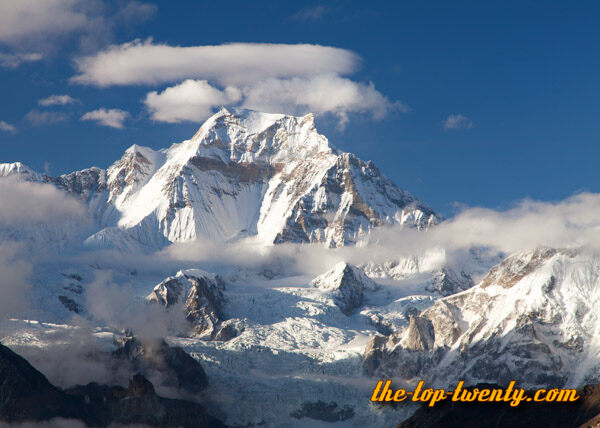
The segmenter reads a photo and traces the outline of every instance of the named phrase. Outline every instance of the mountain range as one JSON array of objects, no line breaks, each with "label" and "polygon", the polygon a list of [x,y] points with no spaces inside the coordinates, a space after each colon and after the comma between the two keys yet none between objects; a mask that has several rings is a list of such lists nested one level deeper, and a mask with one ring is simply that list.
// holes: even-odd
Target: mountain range
[{"label": "mountain range", "polygon": [[[160,396],[201,402],[205,411],[232,426],[303,426],[338,422],[344,426],[393,426],[412,415],[416,406],[378,407],[369,403],[370,392],[379,379],[391,379],[407,387],[422,379],[432,385],[447,387],[462,379],[472,386],[483,382],[503,385],[516,378],[524,388],[596,385],[600,376],[600,323],[598,318],[600,255],[591,248],[529,248],[509,255],[490,247],[437,247],[407,252],[378,246],[377,235],[391,230],[400,240],[403,232],[424,236],[442,226],[445,220],[427,205],[386,178],[373,163],[335,149],[316,129],[313,114],[300,117],[224,108],[208,119],[191,139],[157,150],[133,144],[107,169],[94,167],[55,177],[39,173],[18,162],[0,164],[0,180],[12,187],[20,183],[52,189],[80,206],[82,214],[62,221],[0,222],[0,241],[26,243],[31,268],[28,313],[7,321],[0,327],[0,342],[27,358],[50,382],[63,390],[95,382],[125,387],[141,366]],[[201,395],[170,382],[162,363],[156,363],[147,340],[161,338],[161,356],[198,361],[206,374]],[[135,363],[115,369],[116,354],[128,355]],[[55,363],[47,355],[61,355]],[[124,342],[132,348],[122,352]]]}]

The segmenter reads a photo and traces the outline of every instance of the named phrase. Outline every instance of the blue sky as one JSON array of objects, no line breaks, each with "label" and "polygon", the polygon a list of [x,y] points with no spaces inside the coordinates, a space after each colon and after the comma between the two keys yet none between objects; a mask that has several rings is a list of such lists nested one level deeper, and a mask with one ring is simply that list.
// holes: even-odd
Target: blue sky
[{"label": "blue sky", "polygon": [[[21,161],[35,169],[58,174],[94,165],[107,168],[132,143],[160,148],[190,137],[200,124],[205,112],[219,103],[265,105],[262,94],[274,87],[302,88],[304,94],[326,87],[326,100],[317,98],[308,106],[284,93],[267,104],[297,113],[316,107],[318,126],[338,148],[374,161],[384,174],[447,216],[452,214],[456,203],[504,208],[521,199],[558,200],[581,191],[600,192],[598,130],[600,5],[593,2],[441,2],[270,2],[104,2],[93,0],[48,0],[52,11],[40,11],[41,0],[0,4],[0,119],[0,162]],[[229,75],[239,56],[235,53],[214,72],[186,63],[173,78],[156,77],[185,59],[176,46],[198,47],[231,43],[301,44],[340,48],[332,51],[311,49],[308,61],[295,61],[295,51],[284,47],[289,56],[258,52],[251,68],[264,60],[275,61],[254,80]],[[105,63],[102,73],[114,71],[113,82],[101,87],[93,75],[85,83],[72,81],[74,76],[92,72],[81,68],[81,58],[96,59],[113,48],[135,64],[124,44],[137,39],[143,54],[154,55],[157,45],[172,48],[174,60],[153,74],[154,82],[140,82],[149,70],[132,75],[130,84],[113,83],[121,71]],[[178,88],[189,77],[198,95],[213,97],[203,110],[174,111],[164,91]],[[356,90],[356,95],[332,107],[325,104],[343,88]],[[54,95],[68,95],[77,101],[65,104],[40,105],[38,101]],[[155,104],[145,102],[152,91],[156,91]],[[103,108],[107,111],[87,115],[90,120],[80,120],[85,114]],[[105,113],[111,109],[123,111],[110,116]],[[443,126],[452,114],[451,129]]]}]

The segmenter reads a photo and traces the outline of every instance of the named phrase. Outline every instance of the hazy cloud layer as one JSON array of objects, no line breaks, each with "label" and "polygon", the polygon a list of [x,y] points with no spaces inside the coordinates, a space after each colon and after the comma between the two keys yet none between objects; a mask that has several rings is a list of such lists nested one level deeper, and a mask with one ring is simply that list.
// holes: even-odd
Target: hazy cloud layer
[{"label": "hazy cloud layer", "polygon": [[0,227],[3,223],[10,225],[32,223],[46,223],[56,220],[67,221],[84,216],[85,208],[75,199],[52,185],[20,181],[12,177],[3,177],[0,181],[0,201],[15,201],[15,203],[0,204]]},{"label": "hazy cloud layer", "polygon": [[[467,250],[474,247],[486,248],[506,254],[535,248],[539,246],[562,247],[586,246],[600,249],[600,194],[583,193],[559,202],[544,202],[523,200],[510,209],[502,211],[476,207],[466,209],[455,217],[445,221],[425,233],[397,226],[375,228],[367,245],[358,247],[352,246],[330,249],[318,244],[264,246],[250,239],[228,244],[199,240],[195,242],[173,244],[155,255],[132,258],[141,270],[153,270],[162,266],[172,270],[188,267],[197,267],[212,271],[217,271],[235,266],[252,271],[259,271],[267,267],[272,270],[279,266],[288,273],[313,276],[326,271],[339,261],[345,261],[356,264],[385,261],[424,253],[431,250],[442,250],[448,252]],[[106,251],[107,262],[119,264],[118,256],[112,256]]]},{"label": "hazy cloud layer", "polygon": [[129,112],[118,109],[111,109],[102,108],[85,113],[81,118],[82,121],[95,121],[99,124],[105,126],[117,129],[124,129],[124,123],[130,116]]},{"label": "hazy cloud layer", "polygon": [[473,121],[469,118],[461,114],[450,114],[443,122],[443,126],[445,130],[471,129],[474,125]]},{"label": "hazy cloud layer", "polygon": [[46,98],[38,100],[38,104],[42,106],[65,105],[74,104],[80,101],[68,95],[53,95]]},{"label": "hazy cloud layer", "polygon": [[71,79],[77,83],[102,87],[117,85],[149,85],[176,82],[188,79],[204,79],[224,86],[244,84],[267,78],[298,76],[309,76],[325,73],[347,74],[353,72],[358,65],[359,57],[348,50],[325,46],[302,44],[294,45],[278,44],[236,43],[212,46],[200,46],[184,47],[155,44],[151,40],[137,41],[111,47],[94,55],[80,58],[75,62],[79,73]]},{"label": "hazy cloud layer", "polygon": [[28,280],[32,272],[32,264],[20,257],[19,253],[21,246],[17,244],[4,242],[0,244],[0,323],[9,316],[20,316],[27,308],[27,295],[31,287]]},{"label": "hazy cloud layer", "polygon": [[14,134],[18,132],[16,127],[4,121],[0,120],[0,131],[3,131],[9,133]]}]

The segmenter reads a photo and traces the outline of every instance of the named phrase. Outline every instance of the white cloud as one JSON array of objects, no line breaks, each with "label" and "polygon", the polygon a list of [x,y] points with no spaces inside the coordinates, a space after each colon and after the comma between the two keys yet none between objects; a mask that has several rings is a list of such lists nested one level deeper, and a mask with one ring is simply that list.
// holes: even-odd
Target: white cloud
[{"label": "white cloud", "polygon": [[355,72],[361,60],[357,55],[345,49],[316,45],[300,44],[296,45],[276,44],[236,43],[214,46],[179,47],[139,40],[133,42],[111,47],[96,54],[78,59],[76,65],[79,73],[71,79],[77,83],[102,87],[117,85],[150,85],[171,82],[177,83],[161,91],[148,92],[144,102],[153,120],[172,123],[184,121],[200,122],[208,117],[214,108],[223,105],[232,105],[261,110],[291,114],[305,114],[309,112],[335,115],[343,126],[348,120],[349,113],[368,114],[375,119],[381,119],[392,110],[409,111],[409,107],[400,102],[392,102],[374,88],[373,83],[357,82],[343,76]]},{"label": "white cloud", "polygon": [[76,0],[20,0],[16,1],[0,1],[0,42],[13,43],[28,37],[49,34],[65,33],[84,28],[89,21],[88,17],[81,7],[83,2]]},{"label": "white cloud", "polygon": [[83,216],[85,211],[81,204],[66,193],[49,184],[42,184],[20,181],[11,177],[2,177],[0,181],[0,201],[14,201],[15,203],[0,204],[0,225],[19,225],[31,223],[46,223],[54,221],[69,221]]},{"label": "white cloud", "polygon": [[0,3],[0,44],[4,44],[16,49],[33,48],[38,52],[48,53],[57,50],[58,42],[68,37],[73,38],[78,41],[78,47],[86,51],[92,51],[111,43],[116,30],[127,26],[135,22],[143,21],[154,15],[157,6],[134,0],[112,1],[94,0],[3,0]]},{"label": "white cloud", "polygon": [[189,79],[176,86],[170,87],[159,93],[155,91],[148,93],[144,102],[150,112],[153,120],[171,123],[186,121],[198,122],[210,116],[214,107],[238,102],[241,98],[240,92],[237,88],[229,87],[222,91],[213,87],[205,80],[193,80]]},{"label": "white cloud", "polygon": [[31,123],[36,126],[55,124],[57,123],[66,122],[68,118],[67,114],[61,112],[41,111],[34,109],[27,113],[25,119]]},{"label": "white cloud", "polygon": [[348,113],[367,113],[372,115],[374,119],[381,119],[391,110],[395,108],[405,112],[411,109],[403,103],[392,103],[387,98],[377,91],[372,83],[366,84],[355,82],[349,79],[335,75],[318,75],[308,78],[274,79],[265,79],[242,89],[245,97],[243,105],[247,108],[276,112],[282,112],[292,114],[304,114],[310,112],[318,114],[330,113],[338,116],[342,124],[348,120]]},{"label": "white cloud", "polygon": [[347,74],[355,70],[359,62],[359,57],[348,50],[317,45],[301,44],[294,45],[280,44],[236,43],[213,46],[201,46],[183,47],[155,44],[150,40],[138,41],[111,47],[94,55],[81,58],[75,61],[79,74],[71,79],[77,83],[102,87],[114,85],[138,85],[176,82],[188,79],[202,79],[224,86],[244,84],[267,78],[311,76],[324,73]]},{"label": "white cloud", "polygon": [[88,121],[86,120],[96,121],[100,124],[105,126],[110,127],[117,129],[123,129],[125,120],[130,117],[130,114],[126,111],[118,109],[111,109],[101,108],[96,110],[85,113],[81,118],[82,121]]},{"label": "white cloud", "polygon": [[68,95],[53,95],[43,99],[38,100],[38,104],[42,106],[64,105],[73,104],[80,101]]},{"label": "white cloud", "polygon": [[0,131],[8,132],[9,133],[14,134],[18,132],[16,127],[4,121],[0,120]]},{"label": "white cloud", "polygon": [[159,93],[155,91],[148,93],[144,102],[151,114],[153,120],[171,123],[185,121],[200,122],[210,116],[214,107],[241,104],[244,108],[301,115],[310,112],[318,114],[330,113],[338,117],[343,125],[346,121],[349,113],[369,113],[376,119],[381,119],[392,109],[409,110],[405,104],[391,102],[374,88],[373,84],[363,84],[335,75],[319,75],[310,78],[268,79],[240,87],[230,86],[222,90],[212,86],[205,80],[187,80],[180,84],[170,87]]},{"label": "white cloud", "polygon": [[38,61],[42,59],[44,55],[37,53],[0,53],[0,67],[7,68],[16,68],[25,63]]},{"label": "white cloud", "polygon": [[473,128],[474,124],[471,119],[461,114],[450,114],[443,122],[443,126],[445,130],[469,129]]}]

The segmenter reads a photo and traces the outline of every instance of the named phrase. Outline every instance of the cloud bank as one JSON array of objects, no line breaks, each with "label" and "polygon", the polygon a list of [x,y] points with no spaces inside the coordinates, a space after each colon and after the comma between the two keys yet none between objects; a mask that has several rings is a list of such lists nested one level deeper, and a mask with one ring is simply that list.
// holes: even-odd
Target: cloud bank
[{"label": "cloud bank", "polygon": [[180,47],[154,43],[151,39],[113,46],[101,52],[76,60],[77,75],[72,78],[72,82],[100,87],[131,85],[144,85],[175,84],[163,89],[149,92],[143,101],[153,121],[172,123],[187,121],[202,122],[219,106],[236,106],[272,112],[301,115],[311,112],[318,114],[333,114],[343,125],[348,119],[348,115],[353,113],[370,115],[375,119],[380,119],[394,109],[404,112],[410,110],[405,104],[391,101],[375,89],[373,83],[356,82],[345,76],[355,72],[360,64],[360,58],[352,52],[344,49],[318,45],[300,44],[295,45],[281,44],[236,43],[213,46]]},{"label": "cloud bank", "polygon": [[303,77],[326,73],[347,74],[352,72],[358,67],[359,57],[348,50],[317,45],[300,44],[294,45],[279,44],[237,43],[212,46],[200,46],[184,47],[156,44],[150,39],[145,41],[136,41],[111,47],[94,55],[83,57],[76,60],[76,67],[79,73],[71,79],[75,83],[104,87],[118,85],[152,85],[177,82],[187,79],[204,79],[224,86],[244,84],[267,78],[275,78],[295,76]]}]

